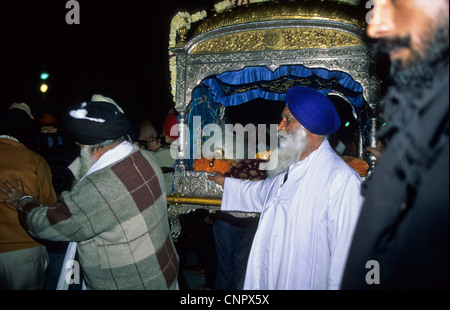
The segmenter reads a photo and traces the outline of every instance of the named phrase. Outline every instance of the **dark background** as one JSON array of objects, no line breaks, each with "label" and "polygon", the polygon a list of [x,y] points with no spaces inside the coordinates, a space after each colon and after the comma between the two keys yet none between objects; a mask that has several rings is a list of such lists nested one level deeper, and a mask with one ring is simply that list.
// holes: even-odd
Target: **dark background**
[{"label": "dark background", "polygon": [[[220,1],[208,0],[180,0],[152,1],[137,0],[117,1],[95,0],[78,0],[80,7],[80,24],[67,25],[65,18],[70,9],[66,9],[66,0],[13,0],[0,3],[0,67],[1,71],[0,102],[2,110],[14,102],[24,102],[30,105],[36,117],[49,109],[59,114],[66,105],[89,100],[94,93],[102,94],[115,100],[131,119],[149,119],[159,127],[167,112],[174,104],[170,89],[170,75],[168,61],[168,48],[170,24],[172,17],[179,11],[186,11],[192,14],[205,8],[210,16],[213,5]],[[45,70],[51,75],[46,82],[50,86],[45,96],[39,90],[41,82],[39,74]]]}]

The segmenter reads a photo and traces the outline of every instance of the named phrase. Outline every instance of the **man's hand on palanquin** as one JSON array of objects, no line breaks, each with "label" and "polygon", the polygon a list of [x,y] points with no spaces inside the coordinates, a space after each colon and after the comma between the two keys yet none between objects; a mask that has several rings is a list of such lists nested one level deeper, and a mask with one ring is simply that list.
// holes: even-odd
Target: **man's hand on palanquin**
[{"label": "man's hand on palanquin", "polygon": [[208,180],[212,180],[216,183],[222,186],[222,188],[224,187],[225,177],[222,173],[214,171],[206,176]]}]

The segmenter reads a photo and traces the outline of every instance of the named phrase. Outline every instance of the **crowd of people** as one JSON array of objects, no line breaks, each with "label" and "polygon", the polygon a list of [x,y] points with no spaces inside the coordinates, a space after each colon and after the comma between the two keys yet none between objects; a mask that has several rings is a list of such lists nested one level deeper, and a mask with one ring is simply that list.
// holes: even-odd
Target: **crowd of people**
[{"label": "crowd of people", "polygon": [[[20,142],[22,137],[18,134],[5,128],[2,132],[2,153],[6,159],[2,163],[2,177],[6,188],[16,187],[7,199],[2,199],[2,220],[8,220],[7,225],[2,225],[2,246],[6,247],[2,254],[2,288],[17,289],[23,288],[42,289],[46,284],[45,272],[48,265],[56,265],[56,261],[49,260],[45,246],[35,243],[42,239],[52,242],[69,243],[63,262],[59,261],[60,270],[52,280],[60,289],[60,278],[66,279],[67,274],[63,274],[67,261],[74,261],[75,256],[69,257],[69,249],[75,249],[82,272],[83,283],[87,289],[177,289],[178,257],[170,233],[167,215],[167,199],[163,173],[155,157],[132,143],[128,135],[130,125],[121,108],[110,98],[102,97],[68,107],[61,117],[64,128],[79,148],[79,156],[66,166],[73,174],[73,184],[57,196],[52,183],[52,170],[44,157],[32,151]],[[13,107],[5,115],[5,119],[11,119],[9,114],[21,114],[22,123],[17,119],[7,128],[20,128],[24,122],[33,122],[24,112]],[[3,214],[3,204],[11,214],[7,219]],[[22,238],[11,233],[13,227]],[[27,265],[29,270],[18,271]]]},{"label": "crowd of people", "polygon": [[[207,226],[216,255],[215,262],[203,262],[214,269],[211,289],[235,289],[245,268],[244,289],[261,290],[448,289],[449,285],[449,110],[449,1],[397,0],[375,0],[373,21],[366,30],[369,36],[378,40],[376,47],[380,52],[388,53],[391,61],[390,86],[383,100],[383,118],[388,124],[376,137],[384,143],[368,150],[378,159],[373,173],[363,183],[359,174],[346,164],[328,142],[328,137],[337,131],[341,124],[340,116],[331,100],[314,89],[297,86],[288,90],[278,129],[279,145],[275,152],[276,163],[261,180],[243,180],[231,174],[213,172],[207,178],[223,187],[221,210],[213,226]],[[38,123],[27,103],[15,103],[2,113],[0,129],[0,289],[66,289],[77,266],[67,267],[67,263],[79,262],[83,289],[184,289],[182,273],[183,258],[171,235],[167,211],[167,195],[172,193],[174,159],[169,149],[178,143],[173,128],[177,121],[176,111],[169,111],[163,125],[161,138],[149,120],[132,123],[115,100],[96,94],[90,100],[67,107],[60,120],[44,114]],[[237,219],[234,212],[256,213],[258,221]],[[196,233],[205,236],[202,229]]]}]

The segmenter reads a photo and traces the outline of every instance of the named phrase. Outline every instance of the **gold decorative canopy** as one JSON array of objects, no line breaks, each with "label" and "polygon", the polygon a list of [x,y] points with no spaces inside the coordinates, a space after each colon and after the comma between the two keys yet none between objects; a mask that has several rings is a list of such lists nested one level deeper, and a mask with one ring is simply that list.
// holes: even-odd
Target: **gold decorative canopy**
[{"label": "gold decorative canopy", "polygon": [[295,1],[289,0],[275,0],[264,2],[247,5],[232,7],[221,13],[217,13],[207,18],[201,22],[195,31],[193,37],[206,32],[226,26],[262,21],[295,19],[326,20],[340,22],[353,25],[362,29],[366,28],[365,27],[364,19],[360,17],[362,13],[358,5],[359,0],[299,0]]},{"label": "gold decorative canopy", "polygon": [[[195,54],[223,53],[238,52],[251,52],[277,50],[347,47],[364,46],[364,13],[359,6],[351,5],[349,1],[355,3],[360,0],[275,0],[232,7],[223,12],[212,15],[199,22],[190,39],[192,43],[188,53]],[[186,34],[179,32],[180,37],[185,38]]]},{"label": "gold decorative canopy", "polygon": [[196,46],[191,52],[192,54],[207,53],[247,52],[270,50],[282,50],[306,48],[323,48],[360,46],[364,45],[362,40],[345,32],[331,29],[299,28],[289,28],[285,29],[263,30],[248,31],[236,34],[229,34],[219,37],[211,39]]},{"label": "gold decorative canopy", "polygon": [[[360,0],[246,0],[237,4],[228,0],[224,0],[214,5],[214,10],[206,11],[199,11],[193,14],[186,12],[178,12],[172,19],[169,38],[169,65],[171,73],[171,87],[172,95],[176,98],[177,62],[178,56],[182,53],[189,55],[208,55],[249,53],[284,52],[288,51],[329,50],[328,54],[338,53],[338,49],[366,48],[367,44],[365,16],[369,13]],[[271,64],[271,68],[276,68],[276,64]]]}]

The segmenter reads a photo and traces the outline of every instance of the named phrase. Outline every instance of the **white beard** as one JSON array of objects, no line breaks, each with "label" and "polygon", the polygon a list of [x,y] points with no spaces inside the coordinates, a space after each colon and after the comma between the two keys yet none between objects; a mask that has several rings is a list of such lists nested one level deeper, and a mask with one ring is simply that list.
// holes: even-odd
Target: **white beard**
[{"label": "white beard", "polygon": [[96,160],[92,155],[91,147],[93,146],[84,145],[81,149],[80,154],[80,165],[77,176],[78,175],[82,177],[85,175],[96,161]]},{"label": "white beard", "polygon": [[291,133],[287,133],[286,131],[282,130],[278,132],[279,136],[279,146],[274,152],[271,157],[267,167],[268,167],[267,172],[269,178],[272,178],[288,169],[290,165],[299,161],[301,155],[306,147],[308,143],[307,135],[306,131],[302,125],[298,130]]}]

